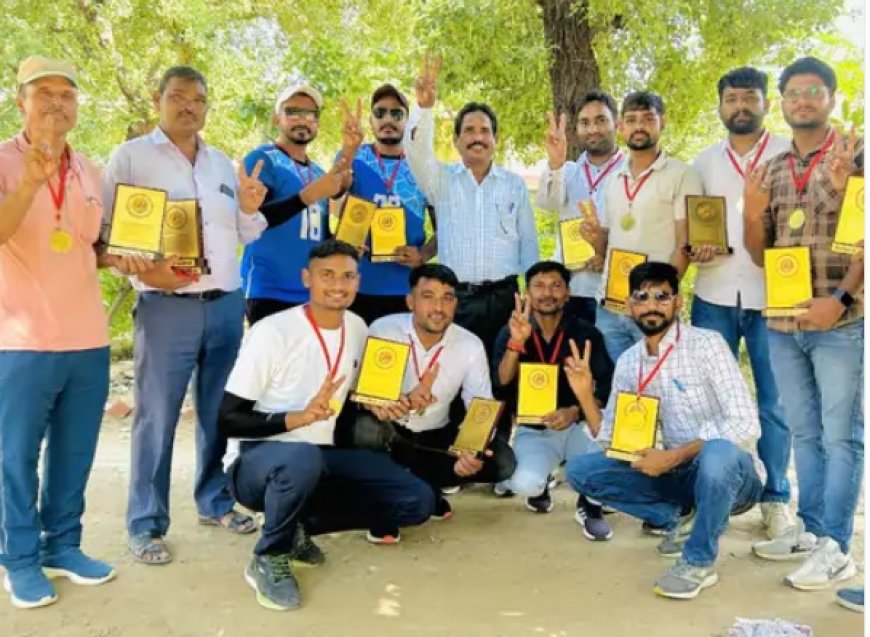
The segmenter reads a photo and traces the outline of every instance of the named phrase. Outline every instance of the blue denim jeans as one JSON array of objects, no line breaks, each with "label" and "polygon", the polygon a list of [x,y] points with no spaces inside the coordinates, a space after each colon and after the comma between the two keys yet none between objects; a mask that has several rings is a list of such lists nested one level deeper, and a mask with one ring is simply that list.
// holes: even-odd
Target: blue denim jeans
[{"label": "blue denim jeans", "polygon": [[733,307],[714,304],[695,296],[692,304],[691,321],[694,326],[715,330],[721,334],[737,358],[740,339],[745,339],[755,383],[761,427],[761,436],[757,445],[758,454],[766,469],[767,477],[761,502],[790,502],[790,487],[787,474],[791,448],[791,435],[785,421],[770,362],[766,322],[760,311],[744,309],[738,305]]},{"label": "blue denim jeans", "polygon": [[864,326],[861,320],[839,328],[823,331],[800,331],[792,334],[768,330],[772,366],[778,387],[782,388],[782,396],[786,419],[792,434],[799,491],[798,512],[808,530],[818,536],[834,538],[844,552],[848,552],[853,530],[853,522],[862,480],[864,449],[863,382]]},{"label": "blue denim jeans", "polygon": [[[82,532],[81,518],[85,508],[85,489],[92,465],[109,385],[110,352],[107,347],[69,352],[0,351],[0,564],[10,571],[38,565],[41,557],[52,557],[80,546]],[[41,482],[38,473],[40,449],[44,439],[45,445]]]},{"label": "blue denim jeans", "polygon": [[643,334],[631,317],[623,313],[615,313],[599,305],[597,312],[595,325],[604,338],[605,346],[611,359],[615,364],[621,354],[643,338]]},{"label": "blue denim jeans", "polygon": [[541,495],[547,485],[549,475],[564,461],[576,455],[582,454],[598,448],[586,432],[584,424],[573,424],[566,429],[559,431],[551,429],[540,430],[518,425],[512,444],[517,463],[513,475],[501,484],[521,496],[534,497]]},{"label": "blue denim jeans", "polygon": [[696,507],[697,515],[692,532],[683,549],[683,559],[694,566],[710,566],[715,562],[718,552],[718,541],[727,526],[731,510],[758,503],[763,487],[753,465],[752,457],[729,440],[711,440],[704,443],[701,453],[691,461],[658,477],[650,477],[631,467],[629,463],[608,458],[602,453],[591,453],[573,457],[568,462],[565,476],[576,491],[623,512],[655,525],[674,529],[678,523],[681,510]]}]

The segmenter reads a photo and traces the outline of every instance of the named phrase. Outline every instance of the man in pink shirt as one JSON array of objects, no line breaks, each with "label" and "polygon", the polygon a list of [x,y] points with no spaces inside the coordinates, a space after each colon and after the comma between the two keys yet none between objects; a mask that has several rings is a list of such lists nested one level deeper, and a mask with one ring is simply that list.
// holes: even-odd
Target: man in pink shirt
[{"label": "man in pink shirt", "polygon": [[[98,256],[96,251],[102,216],[99,169],[69,147],[65,138],[77,121],[77,74],[69,63],[33,56],[22,62],[17,75],[18,93],[16,101],[23,118],[23,132],[0,144],[0,563],[6,571],[4,586],[16,608],[35,608],[58,600],[49,578],[65,575],[76,584],[96,585],[114,578],[112,566],[84,555],[80,547],[85,488],[93,460],[109,382],[109,335],[96,268],[111,266],[126,274],[147,271],[153,264],[141,258]],[[41,489],[37,463],[43,438],[46,442]]]}]

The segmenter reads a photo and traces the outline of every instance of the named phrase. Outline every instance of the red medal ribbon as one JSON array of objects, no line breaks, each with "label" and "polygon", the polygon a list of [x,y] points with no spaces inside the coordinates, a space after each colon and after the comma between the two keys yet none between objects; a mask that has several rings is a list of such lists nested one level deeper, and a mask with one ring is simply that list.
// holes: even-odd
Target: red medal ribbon
[{"label": "red medal ribbon", "polygon": [[629,186],[629,179],[628,175],[623,175],[623,182],[625,195],[630,203],[633,202],[640,190],[652,174],[653,170],[648,170],[642,177],[637,180],[637,184],[633,191],[630,191]]},{"label": "red medal ribbon", "polygon": [[424,375],[430,371],[436,364],[445,346],[440,346],[431,359],[422,375],[420,371],[416,350],[416,347],[412,338],[409,337],[409,341],[411,348],[412,358],[415,371],[418,381],[422,381]]},{"label": "red medal ribbon", "polygon": [[[768,144],[770,137],[769,131],[765,131],[762,137],[756,154],[748,169],[748,174],[752,174],[755,170]],[[735,170],[745,181],[746,175],[743,171],[736,157],[730,148],[726,148],[726,152],[731,163]]]},{"label": "red medal ribbon", "polygon": [[588,160],[584,164],[584,169],[587,182],[590,192],[594,193],[601,182],[606,176],[616,165],[622,158],[621,152],[617,151],[613,158],[599,174],[597,178],[593,181]]},{"label": "red medal ribbon", "polygon": [[556,364],[564,337],[564,330],[560,329],[555,341],[555,344],[549,361],[545,357],[541,341],[537,333],[533,329],[532,334],[534,344],[539,356],[539,361],[551,364]]},{"label": "red medal ribbon", "polygon": [[340,333],[340,346],[334,366],[332,363],[331,357],[321,331],[314,318],[310,306],[306,304],[304,307],[304,312],[306,317],[314,330],[323,352],[325,358],[330,379],[334,379],[336,377],[345,346],[345,325],[343,321]]},{"label": "red medal ribbon", "polygon": [[52,200],[56,209],[55,219],[58,226],[61,221],[61,211],[65,197],[67,176],[69,172],[69,157],[65,148],[64,152],[61,156],[58,169],[58,176],[59,182],[57,191],[53,188],[50,177],[47,181],[48,188],[49,188]]},{"label": "red medal ribbon", "polygon": [[386,187],[387,195],[392,194],[392,188],[395,181],[404,158],[404,151],[401,152],[393,168],[391,175],[387,178],[385,177],[386,169],[381,155],[376,146],[372,143],[372,148],[376,157],[379,167],[379,174]]},{"label": "red medal ribbon", "polygon": [[680,338],[680,327],[678,322],[676,326],[677,332],[675,342],[671,344],[660,358],[647,377],[643,379],[643,359],[641,358],[638,371],[638,388],[637,393],[639,398],[641,396],[652,381],[656,377],[664,363],[674,349]]},{"label": "red medal ribbon", "polygon": [[834,132],[833,130],[811,161],[805,173],[800,177],[796,174],[794,156],[790,153],[787,158],[792,180],[798,194],[803,195],[813,171],[823,158],[834,142]]}]

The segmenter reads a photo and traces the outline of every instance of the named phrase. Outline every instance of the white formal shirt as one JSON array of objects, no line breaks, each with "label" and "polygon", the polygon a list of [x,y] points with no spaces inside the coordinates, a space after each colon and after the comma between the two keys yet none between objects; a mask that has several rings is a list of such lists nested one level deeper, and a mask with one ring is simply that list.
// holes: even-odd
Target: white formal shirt
[{"label": "white formal shirt", "polygon": [[[241,282],[237,252],[238,244],[246,244],[258,238],[268,223],[261,213],[244,214],[238,204],[238,188],[236,171],[228,157],[219,150],[200,141],[194,163],[190,162],[158,126],[152,133],[126,142],[115,150],[103,174],[102,185],[104,210],[107,224],[114,204],[115,186],[120,183],[166,190],[169,200],[198,199],[202,213],[204,255],[211,270],[210,274],[201,276],[199,281],[179,290],[179,294],[218,289],[230,292],[240,288]],[[130,277],[134,287],[140,292],[154,289],[143,284],[135,277]]]},{"label": "white formal shirt", "polygon": [[[611,251],[616,249],[646,254],[649,261],[669,262],[676,247],[675,223],[686,219],[686,195],[702,195],[703,189],[699,175],[692,168],[662,151],[656,160],[635,179],[631,174],[628,158],[614,177],[608,181],[605,187],[605,216],[603,227],[608,229],[608,249],[603,271],[606,278]],[[634,200],[630,201],[625,192],[625,178],[628,177],[628,190],[633,193],[641,179],[650,172],[649,177],[636,193]],[[620,223],[630,210],[635,225],[626,231]],[[606,279],[602,278],[597,297],[603,299]]]},{"label": "white formal shirt", "polygon": [[[265,413],[302,412],[321,387],[329,372],[326,357],[315,330],[305,315],[303,305],[276,313],[259,321],[247,332],[225,390],[243,399],[255,401],[254,410]],[[332,397],[343,406],[350,389],[354,386],[368,330],[363,320],[347,310],[344,316],[345,344],[335,377],[346,376],[345,380]],[[337,414],[326,420],[258,440],[272,440],[330,445],[334,444],[334,432]],[[321,328],[320,332],[330,356],[331,364],[335,366],[341,345],[341,328],[329,330]],[[223,466],[228,467],[239,453],[239,441],[245,438],[229,438]]]},{"label": "white formal shirt", "polygon": [[540,259],[536,225],[527,188],[521,177],[493,164],[483,181],[479,184],[473,174],[463,163],[445,164],[436,159],[433,145],[434,127],[432,109],[417,109],[418,124],[415,128],[407,127],[403,144],[408,162],[418,185],[434,208],[437,222],[438,255],[440,262],[451,267],[461,281],[473,283],[497,280],[523,273]]},{"label": "white formal shirt", "polygon": [[[560,169],[552,170],[547,165],[540,177],[539,186],[536,196],[536,203],[539,207],[559,213],[559,221],[583,216],[578,207],[580,201],[593,200],[600,223],[604,221],[604,199],[605,185],[621,167],[624,161],[624,153],[618,149],[604,164],[597,166],[589,162],[588,155],[584,150],[576,162],[568,161]],[[572,273],[570,284],[571,295],[577,297],[594,297],[601,283],[602,273],[587,269]],[[561,241],[557,230],[557,239],[553,259],[562,263]]]},{"label": "white formal shirt", "polygon": [[726,197],[729,245],[735,252],[731,255],[723,255],[706,264],[699,264],[694,289],[696,295],[708,302],[723,306],[736,307],[739,299],[740,306],[745,309],[760,310],[764,308],[765,302],[763,269],[755,265],[744,245],[743,201],[744,179],[729,160],[729,151],[745,176],[752,165],[761,166],[773,157],[790,149],[790,140],[765,133],[748,153],[741,157],[731,146],[727,139],[710,146],[701,152],[692,165],[700,175],[706,195]]},{"label": "white formal shirt", "polygon": [[436,355],[439,371],[431,391],[438,401],[426,408],[423,415],[415,412],[399,422],[412,431],[426,431],[445,427],[449,421],[450,404],[460,391],[466,408],[474,397],[492,399],[490,374],[485,350],[481,340],[471,332],[455,324],[449,326],[440,342],[426,350],[421,343],[413,326],[411,313],[403,313],[383,317],[373,322],[368,335],[410,344],[416,354],[417,364],[415,368],[413,352],[409,360],[401,391],[406,394],[419,384],[421,378]]}]

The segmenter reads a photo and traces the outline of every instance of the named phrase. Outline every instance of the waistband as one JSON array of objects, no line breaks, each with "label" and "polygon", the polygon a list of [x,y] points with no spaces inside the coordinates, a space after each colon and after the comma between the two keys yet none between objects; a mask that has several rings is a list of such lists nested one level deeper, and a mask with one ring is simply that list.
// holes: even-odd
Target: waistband
[{"label": "waistband", "polygon": [[159,291],[145,291],[140,294],[196,300],[203,302],[207,302],[219,299],[234,292],[217,289],[213,289],[199,292],[186,293]]},{"label": "waistband", "polygon": [[504,289],[517,288],[517,275],[510,275],[502,279],[494,281],[486,280],[477,283],[461,282],[456,286],[456,291],[470,294],[483,293],[491,291]]}]

